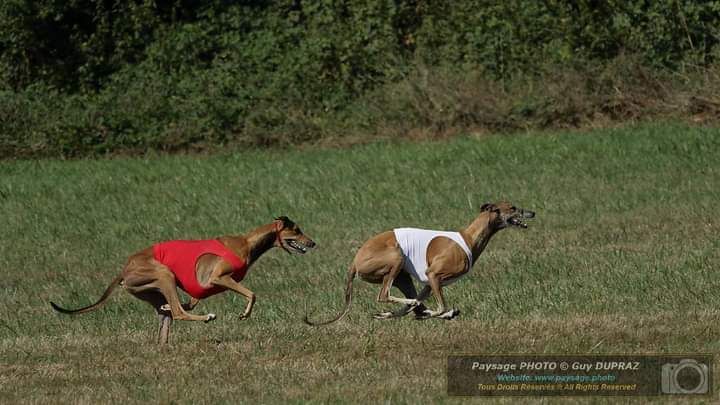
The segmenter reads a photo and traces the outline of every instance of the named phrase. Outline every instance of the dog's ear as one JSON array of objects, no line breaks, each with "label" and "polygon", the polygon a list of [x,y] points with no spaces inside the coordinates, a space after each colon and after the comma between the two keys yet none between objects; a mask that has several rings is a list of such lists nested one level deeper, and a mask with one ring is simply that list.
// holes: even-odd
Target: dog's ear
[{"label": "dog's ear", "polygon": [[291,220],[286,216],[281,216],[274,219],[277,221],[281,222],[282,226],[282,228],[286,228],[291,227],[294,225],[293,221]]},{"label": "dog's ear", "polygon": [[499,210],[497,206],[494,204],[490,203],[486,203],[481,206],[481,211],[497,211]]}]

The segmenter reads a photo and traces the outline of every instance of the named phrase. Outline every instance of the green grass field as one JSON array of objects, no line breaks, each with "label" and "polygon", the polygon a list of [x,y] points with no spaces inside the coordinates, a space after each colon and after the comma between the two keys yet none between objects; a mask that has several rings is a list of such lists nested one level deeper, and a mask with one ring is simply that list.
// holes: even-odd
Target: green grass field
[{"label": "green grass field", "polygon": [[[0,162],[0,282],[0,401],[5,403],[210,402],[376,402],[399,403],[484,401],[446,397],[446,356],[461,353],[720,353],[720,284],[717,273],[720,262],[720,130],[659,123],[635,128],[576,133],[475,137],[424,143],[378,143],[350,148],[289,151],[252,151],[215,156],[180,156],[97,160]],[[72,318],[52,312],[49,300],[75,308],[95,301],[130,254],[159,240],[201,238],[243,233],[280,215],[289,215],[320,245],[307,256],[291,256],[273,249],[252,268],[244,283],[259,297],[251,319],[238,321],[246,301],[228,292],[201,303],[196,312],[218,314],[215,323],[174,322],[169,348],[155,346],[156,320],[150,307],[120,290],[102,310]],[[300,321],[307,310],[315,319],[333,316],[341,307],[345,272],[357,248],[371,235],[400,225],[453,230],[469,224],[484,202],[505,199],[539,214],[527,230],[507,229],[496,235],[467,277],[445,289],[446,301],[463,312],[455,321],[373,320],[371,314],[388,306],[374,303],[379,287],[356,280],[353,308],[348,318],[324,328],[310,328]],[[568,402],[617,403],[630,400],[570,398]]]}]

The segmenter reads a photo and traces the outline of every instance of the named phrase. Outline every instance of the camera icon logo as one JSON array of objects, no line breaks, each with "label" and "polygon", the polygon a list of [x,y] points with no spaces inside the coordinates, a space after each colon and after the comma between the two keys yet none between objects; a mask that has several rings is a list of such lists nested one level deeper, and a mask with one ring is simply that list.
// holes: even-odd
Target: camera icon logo
[{"label": "camera icon logo", "polygon": [[664,394],[708,394],[708,366],[693,359],[683,359],[676,363],[667,363],[662,366],[661,383],[661,389]]}]

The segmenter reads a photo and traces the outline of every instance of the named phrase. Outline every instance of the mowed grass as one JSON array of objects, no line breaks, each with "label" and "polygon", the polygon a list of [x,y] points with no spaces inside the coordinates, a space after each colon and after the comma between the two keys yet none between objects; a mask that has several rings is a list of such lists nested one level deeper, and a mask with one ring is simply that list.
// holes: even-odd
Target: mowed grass
[{"label": "mowed grass", "polygon": [[[446,356],[463,353],[718,353],[720,349],[718,270],[720,263],[720,130],[658,124],[634,128],[575,133],[474,137],[427,143],[379,143],[339,150],[253,151],[215,156],[182,156],[84,161],[21,161],[0,163],[0,283],[0,401],[65,403],[150,402],[161,403],[340,402],[432,403],[484,400],[446,397]],[[156,320],[150,307],[119,290],[101,310],[73,318],[52,312],[49,300],[74,308],[94,302],[132,253],[160,240],[202,238],[246,232],[283,214],[292,218],[320,245],[306,256],[292,256],[276,249],[266,254],[251,270],[244,283],[259,297],[251,319],[238,320],[246,301],[228,292],[203,301],[195,312],[219,314],[215,323],[174,322],[169,347],[155,346]],[[446,301],[463,312],[456,321],[372,320],[371,314],[388,307],[374,302],[379,287],[355,280],[353,309],[347,319],[323,328],[310,328],[300,321],[307,311],[315,319],[329,318],[340,310],[346,270],[357,248],[370,236],[400,225],[455,230],[471,222],[484,202],[504,199],[538,213],[527,230],[508,229],[497,234],[467,277],[445,289]],[[571,398],[564,402],[619,403],[618,398]]]}]

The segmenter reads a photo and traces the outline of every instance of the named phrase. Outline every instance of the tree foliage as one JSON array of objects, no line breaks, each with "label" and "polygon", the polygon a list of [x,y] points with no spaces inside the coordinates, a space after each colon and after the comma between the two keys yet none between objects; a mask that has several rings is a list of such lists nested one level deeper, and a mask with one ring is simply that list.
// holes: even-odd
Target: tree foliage
[{"label": "tree foliage", "polygon": [[[480,72],[489,79],[504,82],[535,74],[547,66],[581,66],[607,62],[624,55],[637,56],[646,67],[680,70],[687,66],[708,66],[716,63],[720,52],[720,1],[662,0],[578,0],[508,1],[490,0],[447,1],[433,0],[259,0],[251,1],[207,0],[6,0],[0,6],[0,150],[11,151],[22,145],[27,149],[32,139],[52,153],[81,153],[127,148],[176,148],[200,142],[288,143],[316,137],[327,120],[342,121],[354,113],[353,104],[380,88],[402,80],[427,65],[454,69],[462,75]],[[44,115],[46,122],[36,123],[37,115]]]}]

